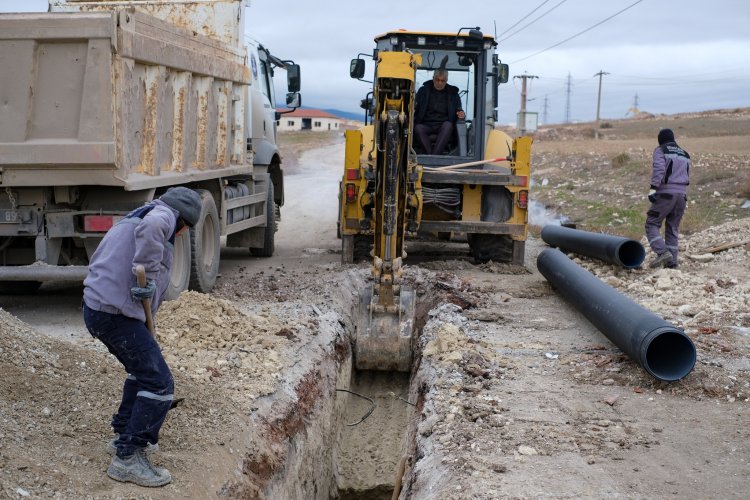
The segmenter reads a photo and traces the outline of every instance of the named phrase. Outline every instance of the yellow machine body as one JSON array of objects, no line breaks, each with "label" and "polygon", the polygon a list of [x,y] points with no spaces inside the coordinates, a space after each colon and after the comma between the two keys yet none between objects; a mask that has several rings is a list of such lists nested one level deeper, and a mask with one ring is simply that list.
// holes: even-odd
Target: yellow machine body
[{"label": "yellow machine body", "polygon": [[[476,261],[494,260],[523,264],[527,234],[531,137],[512,138],[495,127],[498,83],[507,80],[507,65],[501,65],[494,52],[496,44],[493,38],[472,30],[467,33],[389,32],[376,37],[375,72],[372,91],[362,103],[369,119],[361,129],[345,131],[344,171],[340,185],[339,234],[342,240],[342,262],[354,262],[356,257],[369,258],[372,264],[372,285],[360,293],[360,316],[355,344],[355,363],[358,369],[409,371],[411,363],[411,344],[414,310],[414,292],[403,285],[403,260],[406,256],[406,238],[453,238],[466,241]],[[426,155],[422,144],[415,139],[414,124],[418,110],[417,93],[437,69],[448,71],[451,82],[455,78],[466,120],[456,119],[454,134],[446,150]],[[352,76],[361,79],[364,60],[354,59],[351,66]]]}]

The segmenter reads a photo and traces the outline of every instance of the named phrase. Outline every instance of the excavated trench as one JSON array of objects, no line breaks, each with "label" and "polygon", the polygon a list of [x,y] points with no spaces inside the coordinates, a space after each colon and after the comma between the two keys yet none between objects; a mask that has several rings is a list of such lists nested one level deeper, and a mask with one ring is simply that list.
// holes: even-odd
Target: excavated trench
[{"label": "excavated trench", "polygon": [[[336,355],[317,365],[315,376],[320,387],[316,391],[315,410],[304,417],[304,429],[291,436],[284,463],[278,470],[283,471],[273,477],[264,489],[267,498],[309,498],[351,500],[366,499],[370,500],[391,499],[396,484],[400,481],[409,452],[412,448],[417,407],[417,389],[411,386],[411,373],[360,371],[354,368],[350,343],[354,336],[353,321],[344,322],[345,332],[335,349]],[[419,336],[429,309],[435,305],[420,301],[417,308],[415,339]],[[350,319],[351,311],[356,311],[356,304],[344,305],[341,315]]]}]

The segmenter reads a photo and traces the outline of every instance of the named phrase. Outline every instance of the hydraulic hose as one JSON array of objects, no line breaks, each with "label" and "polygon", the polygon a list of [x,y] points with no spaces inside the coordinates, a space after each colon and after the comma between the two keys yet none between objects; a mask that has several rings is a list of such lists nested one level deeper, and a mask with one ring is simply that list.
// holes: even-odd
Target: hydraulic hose
[{"label": "hydraulic hose", "polygon": [[627,268],[639,268],[645,258],[646,252],[641,243],[632,239],[600,233],[595,233],[554,225],[546,225],[541,232],[542,239],[551,246],[564,250],[591,257]]},{"label": "hydraulic hose", "polygon": [[669,382],[680,380],[693,370],[696,360],[696,350],[692,341],[684,332],[615,290],[572,261],[558,249],[543,249],[537,259],[537,268],[559,293],[611,341],[656,379]]}]

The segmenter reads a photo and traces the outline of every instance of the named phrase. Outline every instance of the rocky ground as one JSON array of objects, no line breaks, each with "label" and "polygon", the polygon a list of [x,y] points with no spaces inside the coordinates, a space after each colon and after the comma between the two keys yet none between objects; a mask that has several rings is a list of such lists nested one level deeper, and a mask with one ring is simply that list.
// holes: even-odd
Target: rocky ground
[{"label": "rocky ground", "polygon": [[[406,277],[418,292],[421,355],[402,394],[396,386],[368,394],[366,384],[356,388],[378,404],[371,417],[353,429],[363,440],[361,456],[389,424],[394,411],[407,415],[401,451],[405,474],[397,475],[398,461],[376,457],[386,476],[403,478],[402,499],[413,498],[745,498],[750,484],[750,356],[750,247],[750,213],[743,207],[750,156],[750,128],[737,128],[745,115],[703,118],[728,123],[727,132],[708,136],[696,117],[668,118],[682,143],[703,164],[725,163],[727,173],[693,187],[710,194],[689,208],[696,215],[681,243],[681,264],[678,270],[623,269],[572,254],[576,262],[625,295],[684,330],[696,345],[698,360],[692,373],[672,384],[654,380],[561,298],[536,269],[536,256],[545,246],[534,227],[527,246],[526,266],[472,263],[464,244],[412,245]],[[368,276],[365,266],[340,266],[334,224],[322,200],[309,199],[310,206],[289,205],[282,213],[278,256],[266,261],[228,254],[213,295],[190,292],[163,307],[156,319],[160,341],[176,378],[177,396],[186,398],[167,418],[155,462],[172,470],[175,482],[156,491],[113,482],[103,474],[110,460],[103,447],[110,436],[108,421],[116,406],[123,377],[118,363],[74,321],[61,336],[49,333],[57,318],[36,322],[59,293],[43,287],[41,303],[0,299],[0,491],[9,498],[205,498],[209,497],[324,498],[338,494],[323,476],[345,475],[359,456],[338,451],[332,439],[343,434],[325,414],[337,406],[351,409],[344,419],[348,423],[368,405],[336,390],[344,386],[355,293]],[[546,133],[533,145],[540,220],[567,216],[583,229],[625,234],[640,224],[646,207],[641,179],[615,175],[612,159],[624,152],[631,156],[633,173],[643,168],[661,117],[604,128],[611,138],[594,142],[574,127]],[[294,199],[295,180],[314,169],[317,180],[328,170],[336,176],[342,148],[339,137],[328,137],[316,150],[300,155],[292,146],[285,154],[298,160],[287,172],[288,199]],[[616,203],[633,203],[629,218],[609,214],[609,223],[592,223],[616,193]],[[304,456],[317,443],[326,452]],[[734,247],[711,253],[710,248],[735,243]]]}]

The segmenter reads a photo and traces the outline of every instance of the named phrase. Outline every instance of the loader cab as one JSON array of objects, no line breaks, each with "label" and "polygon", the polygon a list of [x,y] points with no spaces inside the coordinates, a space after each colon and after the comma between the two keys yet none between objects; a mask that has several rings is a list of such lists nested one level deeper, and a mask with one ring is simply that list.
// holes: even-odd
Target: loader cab
[{"label": "loader cab", "polygon": [[[448,145],[442,151],[426,154],[425,149],[417,137],[413,136],[412,147],[418,156],[420,165],[434,167],[482,159],[485,151],[486,136],[497,120],[498,84],[507,81],[507,65],[500,64],[494,51],[497,44],[492,36],[482,34],[478,29],[462,30],[457,33],[434,33],[399,31],[390,32],[376,38],[376,53],[383,51],[408,51],[422,55],[422,63],[416,70],[416,91],[432,82],[435,70],[442,68],[448,72],[448,91],[457,92],[465,115],[465,120],[456,120]],[[414,122],[418,122],[419,109],[415,109]],[[434,143],[434,134],[429,138]]]}]

